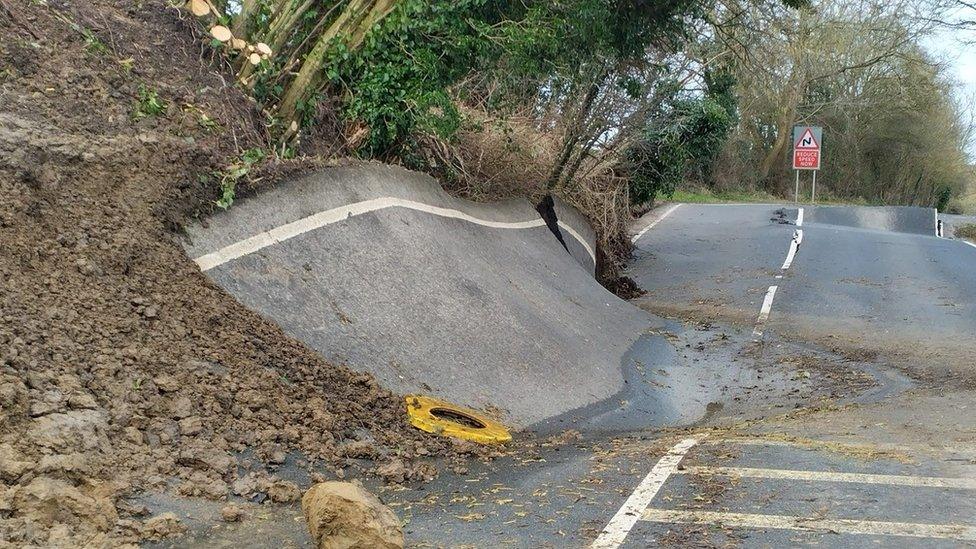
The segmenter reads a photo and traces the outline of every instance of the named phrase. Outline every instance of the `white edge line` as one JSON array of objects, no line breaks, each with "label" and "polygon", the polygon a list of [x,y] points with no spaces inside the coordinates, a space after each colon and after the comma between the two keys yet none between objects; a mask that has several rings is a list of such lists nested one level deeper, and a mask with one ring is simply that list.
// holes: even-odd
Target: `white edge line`
[{"label": "white edge line", "polygon": [[685,455],[701,439],[689,438],[681,441],[671,448],[666,455],[661,458],[637,487],[610,521],[593,543],[590,549],[615,549],[622,544],[629,532],[641,517],[644,511],[671,474],[677,470],[678,465]]},{"label": "white edge line", "polygon": [[796,225],[797,227],[801,227],[803,226],[804,214],[804,208],[800,207],[798,210]]},{"label": "white edge line", "polygon": [[783,270],[789,269],[802,242],[803,238],[803,229],[796,229],[792,238],[787,256],[781,268]]},{"label": "white edge line", "polygon": [[973,247],[976,248],[976,243],[971,242],[966,240],[962,240],[963,243]]},{"label": "white edge line", "polygon": [[557,223],[560,228],[566,231],[583,246],[595,264],[596,264],[596,257],[594,251],[586,240],[572,227],[562,221],[557,221]]},{"label": "white edge line", "polygon": [[650,224],[643,229],[631,239],[631,243],[636,243],[643,235],[662,221],[681,206],[680,202],[679,204],[675,204],[668,208],[660,217]]},{"label": "white edge line", "polygon": [[753,335],[760,338],[763,334],[763,326],[768,319],[778,286],[774,285],[769,287],[765,296],[756,324]]},{"label": "white edge line", "polygon": [[839,472],[732,467],[689,466],[674,473],[701,476],[723,476],[743,478],[781,479],[794,480],[869,484],[976,490],[976,479],[968,478],[924,477],[916,476],[852,473],[843,473]]},{"label": "white edge line", "polygon": [[[519,222],[504,222],[481,219],[457,210],[429,205],[413,201],[391,197],[383,197],[350,204],[323,211],[268,230],[194,259],[202,271],[207,271],[230,261],[256,252],[264,248],[287,240],[321,227],[363,214],[391,207],[401,207],[429,213],[443,217],[459,219],[487,227],[509,229],[523,229],[544,226],[545,222],[542,218]],[[560,222],[561,226],[583,245],[595,263],[596,259],[593,249],[575,230]]]},{"label": "white edge line", "polygon": [[847,519],[821,519],[792,516],[737,513],[725,512],[648,509],[643,514],[643,520],[666,523],[701,524],[719,524],[725,527],[736,527],[812,531],[826,531],[842,534],[899,536],[905,537],[962,540],[976,540],[976,527],[965,525],[940,525],[896,522],[867,521]]}]

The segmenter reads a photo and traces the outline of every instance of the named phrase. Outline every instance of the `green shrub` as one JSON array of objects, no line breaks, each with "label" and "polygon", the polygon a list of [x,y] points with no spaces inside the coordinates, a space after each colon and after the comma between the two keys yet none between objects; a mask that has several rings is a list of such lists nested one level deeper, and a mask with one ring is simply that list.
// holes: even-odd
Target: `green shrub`
[{"label": "green shrub", "polygon": [[136,108],[135,119],[144,118],[152,116],[158,116],[162,114],[166,111],[166,103],[159,96],[155,90],[143,84],[139,86],[139,97]]}]

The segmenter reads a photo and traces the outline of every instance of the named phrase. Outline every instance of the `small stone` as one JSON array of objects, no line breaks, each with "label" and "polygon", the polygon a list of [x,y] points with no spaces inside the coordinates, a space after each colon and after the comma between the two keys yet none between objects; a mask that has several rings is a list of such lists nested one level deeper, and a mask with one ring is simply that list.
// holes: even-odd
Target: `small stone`
[{"label": "small stone", "polygon": [[286,452],[282,448],[278,447],[271,452],[268,457],[268,464],[278,465],[284,463],[286,459]]},{"label": "small stone", "polygon": [[381,477],[388,483],[402,483],[406,479],[407,473],[406,468],[402,460],[398,459],[391,460],[392,461],[378,467],[376,471],[377,475]]},{"label": "small stone", "polygon": [[203,429],[203,424],[201,418],[198,416],[190,416],[179,421],[180,433],[185,436],[192,436],[200,433]]},{"label": "small stone", "polygon": [[0,479],[13,481],[32,468],[32,463],[24,458],[11,444],[0,444]]},{"label": "small stone", "polygon": [[182,524],[177,516],[171,512],[166,512],[147,520],[143,526],[143,535],[152,540],[160,540],[166,538],[180,535],[186,532],[187,527]]},{"label": "small stone", "polygon": [[27,435],[37,445],[63,453],[97,450],[105,453],[111,446],[106,435],[108,428],[106,414],[93,410],[79,410],[65,413],[50,414],[33,420]]},{"label": "small stone", "polygon": [[181,451],[178,458],[178,462],[183,465],[202,469],[209,468],[222,475],[229,473],[236,464],[235,460],[225,452],[218,449],[212,448],[192,449],[186,449]]},{"label": "small stone", "polygon": [[8,513],[14,511],[13,502],[16,489],[15,487],[6,487],[0,484],[0,512]]},{"label": "small stone", "polygon": [[71,409],[97,409],[97,403],[92,395],[85,393],[75,393],[68,398],[68,404]]},{"label": "small stone", "polygon": [[178,379],[171,375],[163,374],[152,379],[154,383],[159,389],[159,390],[165,393],[174,392],[178,390],[181,385]]},{"label": "small stone", "polygon": [[357,459],[371,459],[377,457],[377,451],[375,447],[371,442],[367,441],[356,440],[343,443],[338,449],[339,452],[343,457]]},{"label": "small stone", "polygon": [[235,505],[226,505],[221,510],[221,515],[222,519],[226,522],[238,522],[242,518],[243,514],[243,509]]},{"label": "small stone", "polygon": [[42,457],[38,466],[39,471],[43,473],[75,473],[90,474],[93,469],[92,458],[86,454],[78,453],[64,454],[46,455]]},{"label": "small stone", "polygon": [[191,400],[185,396],[181,396],[170,402],[169,411],[171,416],[175,419],[180,419],[185,418],[191,415],[193,411],[193,405]]},{"label": "small stone", "polygon": [[142,433],[138,428],[132,427],[127,427],[124,432],[126,439],[133,444],[140,445],[144,444],[145,438]]},{"label": "small stone", "polygon": [[299,500],[302,496],[301,491],[295,483],[288,481],[281,480],[273,483],[266,492],[272,501],[278,503],[290,503]]}]

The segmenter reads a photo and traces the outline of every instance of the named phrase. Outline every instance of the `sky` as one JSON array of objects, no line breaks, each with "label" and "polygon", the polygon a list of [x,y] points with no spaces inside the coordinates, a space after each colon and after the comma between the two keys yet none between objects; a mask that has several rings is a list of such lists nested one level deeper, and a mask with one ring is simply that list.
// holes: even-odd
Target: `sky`
[{"label": "sky", "polygon": [[[925,45],[931,52],[946,62],[948,67],[948,73],[953,77],[957,84],[955,92],[960,105],[964,110],[965,119],[976,118],[976,31],[949,31],[945,30],[937,33],[929,39]],[[970,158],[976,163],[976,138],[970,144],[969,148]],[[966,39],[971,43],[965,44]]]}]

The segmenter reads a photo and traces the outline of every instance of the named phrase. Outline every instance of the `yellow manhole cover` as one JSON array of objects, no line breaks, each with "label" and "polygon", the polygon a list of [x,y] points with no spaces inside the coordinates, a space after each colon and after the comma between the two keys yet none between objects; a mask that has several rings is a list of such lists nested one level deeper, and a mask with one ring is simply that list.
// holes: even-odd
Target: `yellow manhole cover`
[{"label": "yellow manhole cover", "polygon": [[413,426],[430,433],[445,435],[468,440],[484,444],[509,442],[512,436],[503,425],[490,419],[479,413],[469,409],[457,406],[429,397],[413,395],[408,395],[406,399],[407,411],[410,422]]}]

